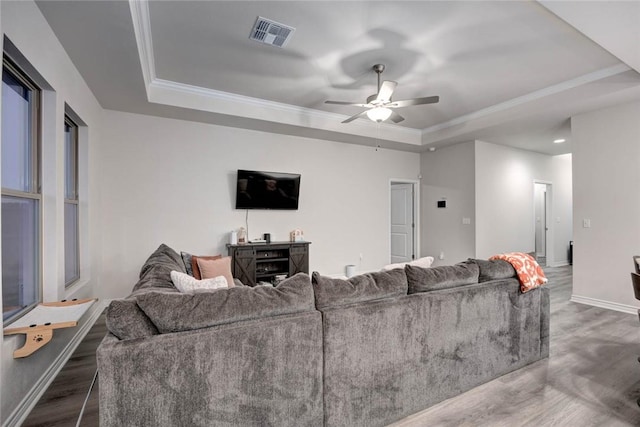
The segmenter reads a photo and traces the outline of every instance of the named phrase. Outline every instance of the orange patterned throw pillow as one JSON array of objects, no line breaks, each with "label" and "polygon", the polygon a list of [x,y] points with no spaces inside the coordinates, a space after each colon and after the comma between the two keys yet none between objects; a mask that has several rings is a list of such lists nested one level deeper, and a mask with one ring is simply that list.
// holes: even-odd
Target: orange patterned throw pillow
[{"label": "orange patterned throw pillow", "polygon": [[500,259],[508,262],[513,266],[517,273],[518,278],[520,282],[520,288],[522,293],[524,293],[541,286],[548,281],[542,269],[535,259],[529,254],[517,252],[494,255],[488,259],[491,260],[495,260]]}]

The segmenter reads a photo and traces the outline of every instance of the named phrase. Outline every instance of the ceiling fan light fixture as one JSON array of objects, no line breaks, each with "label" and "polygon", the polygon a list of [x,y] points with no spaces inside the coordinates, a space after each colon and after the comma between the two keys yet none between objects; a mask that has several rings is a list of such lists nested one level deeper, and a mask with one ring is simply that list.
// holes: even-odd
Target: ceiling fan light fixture
[{"label": "ceiling fan light fixture", "polygon": [[388,108],[384,107],[374,107],[376,108],[369,109],[366,113],[369,119],[373,121],[378,123],[383,122],[389,118],[392,114],[392,110]]}]

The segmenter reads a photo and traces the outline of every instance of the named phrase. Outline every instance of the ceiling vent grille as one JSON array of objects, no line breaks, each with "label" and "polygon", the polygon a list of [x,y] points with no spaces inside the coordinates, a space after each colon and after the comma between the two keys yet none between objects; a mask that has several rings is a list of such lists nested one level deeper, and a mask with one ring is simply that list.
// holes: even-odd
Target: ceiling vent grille
[{"label": "ceiling vent grille", "polygon": [[263,43],[283,48],[287,44],[295,30],[295,28],[258,16],[255,24],[251,32],[250,39]]}]

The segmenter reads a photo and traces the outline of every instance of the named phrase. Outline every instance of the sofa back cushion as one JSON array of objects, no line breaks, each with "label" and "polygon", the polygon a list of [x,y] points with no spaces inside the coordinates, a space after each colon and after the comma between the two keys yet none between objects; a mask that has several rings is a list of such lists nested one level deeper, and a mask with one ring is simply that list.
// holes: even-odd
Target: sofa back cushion
[{"label": "sofa back cushion", "polygon": [[236,287],[203,293],[189,294],[170,292],[150,292],[137,296],[138,305],[151,320],[161,334],[203,328],[240,321],[314,310],[313,290],[309,276],[302,272],[283,281],[276,287],[259,286],[255,287]]},{"label": "sofa back cushion", "polygon": [[171,271],[175,270],[186,274],[184,263],[180,255],[174,250],[165,244],[161,244],[150,256],[143,265],[140,272],[139,279],[133,289],[135,291],[146,288],[160,288],[175,289],[171,279]]},{"label": "sofa back cushion", "polygon": [[322,276],[318,272],[314,272],[312,277],[316,308],[320,309],[341,306],[352,303],[391,298],[407,294],[407,277],[404,270],[400,269],[370,273],[355,276],[347,280]]},{"label": "sofa back cushion", "polygon": [[106,310],[105,318],[107,328],[110,332],[121,340],[125,340],[139,338],[143,338],[159,334],[158,330],[145,313],[141,311],[137,304],[135,298],[112,300]]},{"label": "sofa back cushion", "polygon": [[479,282],[483,282],[493,280],[498,280],[518,277],[516,271],[509,262],[502,260],[492,260],[470,259],[466,263],[474,263],[478,265],[479,269]]},{"label": "sofa back cushion", "polygon": [[441,266],[429,268],[423,268],[409,265],[405,266],[405,270],[408,282],[408,293],[411,294],[455,287],[458,286],[478,283],[479,273],[479,268],[477,264],[473,263],[461,263],[451,266]]}]

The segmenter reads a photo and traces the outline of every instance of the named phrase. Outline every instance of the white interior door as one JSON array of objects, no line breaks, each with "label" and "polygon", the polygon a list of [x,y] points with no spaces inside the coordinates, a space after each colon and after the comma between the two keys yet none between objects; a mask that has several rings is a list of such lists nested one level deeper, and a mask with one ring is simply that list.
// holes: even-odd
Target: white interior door
[{"label": "white interior door", "polygon": [[546,184],[535,183],[534,191],[535,215],[535,251],[537,257],[546,257],[546,234],[547,228],[546,219]]},{"label": "white interior door", "polygon": [[390,259],[391,263],[408,262],[415,258],[415,249],[414,229],[415,225],[414,216],[414,195],[413,193],[414,185],[409,183],[391,183],[391,228],[390,226],[391,255]]},{"label": "white interior door", "polygon": [[553,266],[553,248],[552,211],[552,184],[543,182],[534,182],[535,238],[535,253],[539,263],[544,266]]}]

